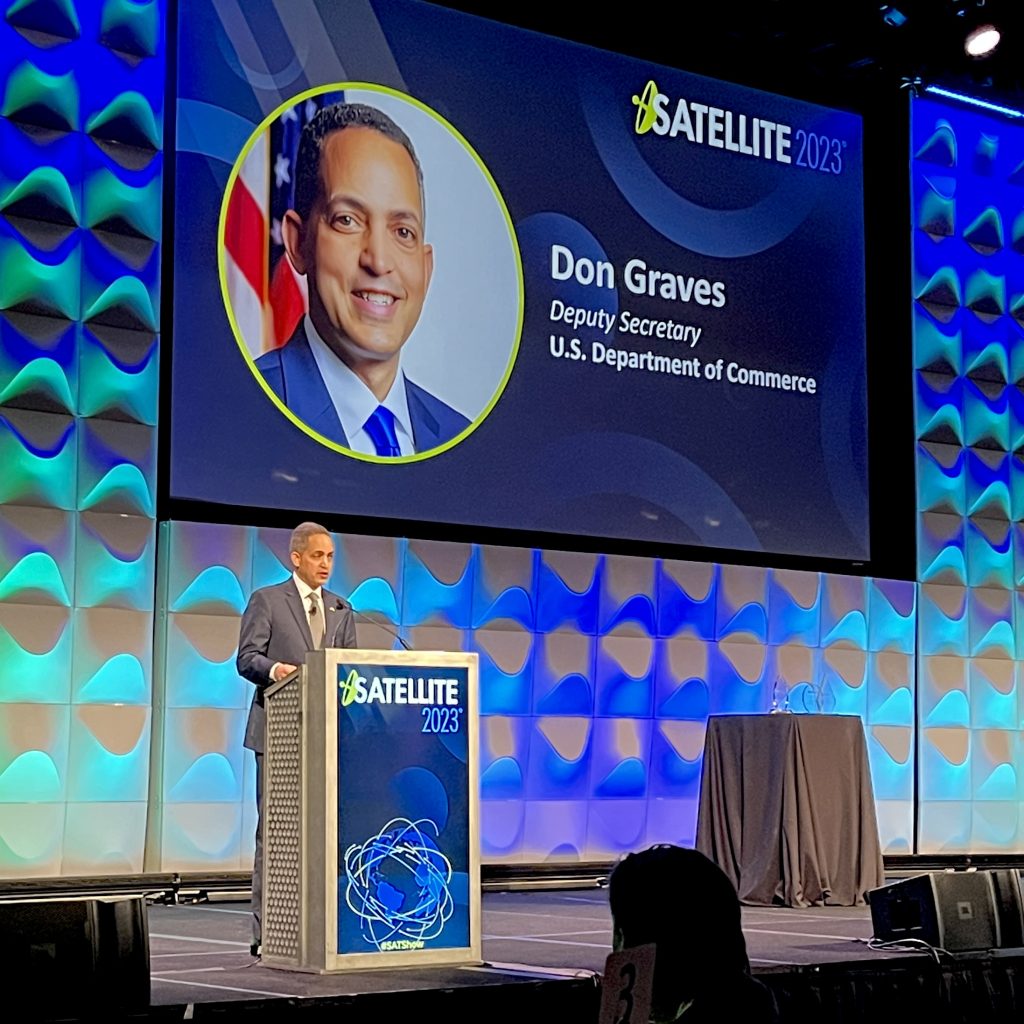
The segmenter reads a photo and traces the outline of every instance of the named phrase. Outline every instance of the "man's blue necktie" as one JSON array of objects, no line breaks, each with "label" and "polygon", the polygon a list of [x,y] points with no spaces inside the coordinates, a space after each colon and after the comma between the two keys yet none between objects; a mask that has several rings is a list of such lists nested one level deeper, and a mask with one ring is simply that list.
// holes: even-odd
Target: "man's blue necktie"
[{"label": "man's blue necktie", "polygon": [[378,405],[364,425],[365,430],[375,445],[377,455],[389,457],[401,456],[401,452],[395,426],[395,418],[393,413],[382,405]]}]

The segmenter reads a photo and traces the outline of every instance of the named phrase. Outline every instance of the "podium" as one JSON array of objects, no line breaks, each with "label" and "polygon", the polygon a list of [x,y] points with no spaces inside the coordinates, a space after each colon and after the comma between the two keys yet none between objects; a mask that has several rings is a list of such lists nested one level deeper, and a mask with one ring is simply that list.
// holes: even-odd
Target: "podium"
[{"label": "podium", "polygon": [[478,798],[477,654],[443,652],[328,649],[310,652],[300,670],[265,690],[264,861],[262,964],[267,967],[324,973],[353,969],[480,962],[481,945]]}]

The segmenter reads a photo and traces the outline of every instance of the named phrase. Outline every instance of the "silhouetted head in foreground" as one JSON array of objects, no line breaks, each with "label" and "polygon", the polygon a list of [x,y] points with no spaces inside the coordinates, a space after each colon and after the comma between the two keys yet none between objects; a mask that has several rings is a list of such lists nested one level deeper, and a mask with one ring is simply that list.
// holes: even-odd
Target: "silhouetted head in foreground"
[{"label": "silhouetted head in foreground", "polygon": [[776,1020],[776,1011],[771,993],[750,976],[750,967],[741,926],[740,904],[733,884],[718,866],[696,850],[662,844],[625,857],[614,869],[609,881],[609,897],[616,950],[652,943],[657,946],[651,1019],[656,1021],[726,1019],[725,1012],[736,1010],[745,1022]]}]

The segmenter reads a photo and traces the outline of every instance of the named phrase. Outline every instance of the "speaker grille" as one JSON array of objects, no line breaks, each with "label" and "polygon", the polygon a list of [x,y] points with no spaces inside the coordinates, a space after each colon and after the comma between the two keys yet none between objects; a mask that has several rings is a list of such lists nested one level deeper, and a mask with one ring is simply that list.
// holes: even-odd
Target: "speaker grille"
[{"label": "speaker grille", "polygon": [[1024,900],[1022,900],[1020,877],[1017,870],[1002,869],[990,871],[996,901],[997,919],[999,926],[999,944],[1001,948],[1024,948]]},{"label": "speaker grille", "polygon": [[265,910],[263,928],[263,955],[298,962],[300,956],[302,796],[301,729],[301,685],[296,679],[267,702],[267,763],[269,767],[266,790],[265,829]]},{"label": "speaker grille", "polygon": [[916,876],[870,891],[869,898],[875,938],[882,941],[918,940],[950,952],[991,949],[999,946],[1000,930],[996,915],[996,901],[991,872],[943,872]]}]

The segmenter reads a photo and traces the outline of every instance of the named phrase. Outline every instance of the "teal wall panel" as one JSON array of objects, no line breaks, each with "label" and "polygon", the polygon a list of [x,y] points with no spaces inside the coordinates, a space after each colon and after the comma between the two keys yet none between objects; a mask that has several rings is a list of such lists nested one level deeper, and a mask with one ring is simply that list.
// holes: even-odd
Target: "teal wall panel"
[{"label": "teal wall panel", "polygon": [[0,743],[0,877],[138,872],[143,868],[151,755],[157,414],[165,10],[162,0],[16,0],[6,3],[0,23],[0,466],[0,699],[5,733]]},{"label": "teal wall panel", "polygon": [[1017,171],[1024,156],[1024,132],[1018,124],[997,114],[925,97],[912,102],[912,207],[915,217],[912,248],[917,288],[913,314],[917,449],[918,567],[921,586],[919,625],[920,660],[917,715],[920,738],[918,829],[920,854],[1024,851],[1019,774],[1021,626],[1024,496],[1019,450],[1024,442],[1024,396],[1019,387],[1024,371],[1024,340],[1017,314],[1024,276],[1020,237],[1022,196]]}]

